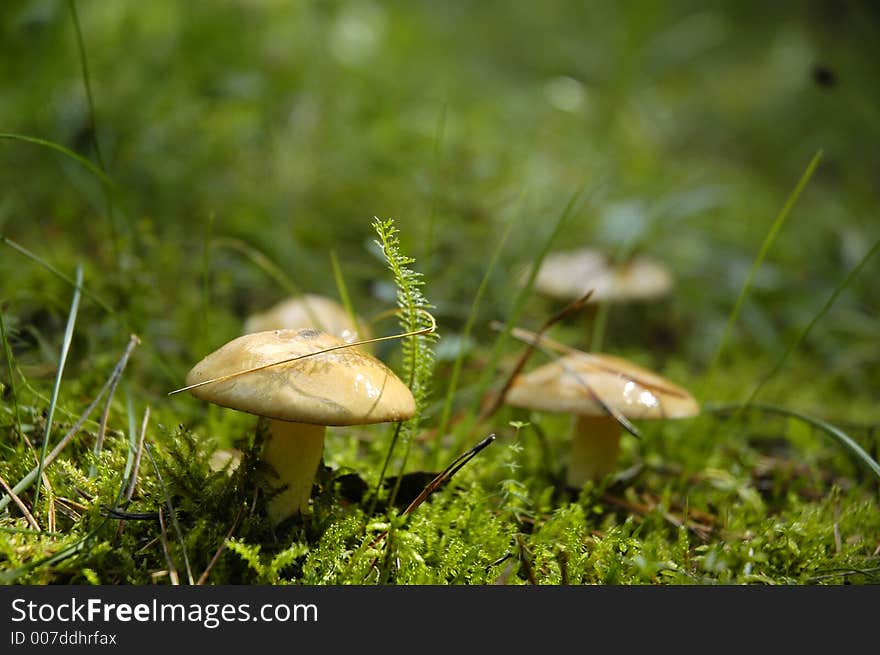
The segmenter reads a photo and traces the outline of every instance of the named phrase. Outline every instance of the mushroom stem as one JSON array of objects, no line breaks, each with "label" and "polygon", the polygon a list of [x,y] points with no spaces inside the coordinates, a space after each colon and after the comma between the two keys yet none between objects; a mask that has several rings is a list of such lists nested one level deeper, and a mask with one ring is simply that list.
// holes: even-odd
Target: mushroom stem
[{"label": "mushroom stem", "polygon": [[598,416],[578,415],[575,425],[566,480],[567,485],[579,489],[589,480],[597,481],[615,469],[619,454],[621,429],[617,421],[611,416]]},{"label": "mushroom stem", "polygon": [[321,459],[326,426],[276,420],[269,420],[262,452],[262,457],[278,478],[271,481],[284,489],[270,499],[267,513],[275,526],[285,519],[300,512],[307,506],[316,472]]}]

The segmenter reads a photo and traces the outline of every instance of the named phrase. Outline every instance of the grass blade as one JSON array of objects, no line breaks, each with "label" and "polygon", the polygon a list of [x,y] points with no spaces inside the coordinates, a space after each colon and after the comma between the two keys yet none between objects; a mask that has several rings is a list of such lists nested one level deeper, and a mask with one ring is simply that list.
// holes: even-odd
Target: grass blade
[{"label": "grass blade", "polygon": [[[96,114],[86,53],[82,30],[77,11],[75,0],[67,0],[75,33],[77,46],[88,110],[89,130],[98,166],[106,176],[107,171],[98,136]],[[104,185],[107,219],[111,248],[119,262],[119,237],[114,214],[112,187]]]},{"label": "grass blade", "polygon": [[754,278],[763,261],[796,202],[817,168],[822,156],[822,150],[818,150],[812,159],[772,224],[751,267],[746,280],[742,288],[731,312],[719,343],[707,370],[706,379],[707,387],[712,379],[718,363],[751,287]]},{"label": "grass blade", "polygon": [[539,270],[554,241],[564,223],[572,213],[581,194],[583,189],[578,189],[567,202],[533,261],[529,274],[525,283],[520,289],[514,300],[513,308],[499,336],[494,342],[482,374],[477,383],[474,405],[468,413],[468,425],[462,431],[462,437],[456,445],[456,450],[461,450],[463,438],[468,434],[476,418],[480,413],[480,405],[486,392],[493,380],[497,363],[501,355],[503,346],[506,342],[513,327],[517,323],[532,289]]},{"label": "grass blade", "polygon": [[[186,550],[186,545],[169,495],[158,467],[154,458],[149,444],[144,443],[144,449],[153,467],[167,507],[172,524],[179,542],[180,543],[189,584],[193,585],[194,581],[189,561]],[[162,527],[164,533],[164,524]]]},{"label": "grass blade", "polygon": [[41,477],[47,452],[55,409],[57,405],[61,381],[73,335],[80,299],[83,275],[81,265],[78,265],[76,271],[76,286],[72,300],[60,355],[58,368],[48,411],[45,433],[43,438],[41,454],[37,469],[36,484],[33,503],[35,510],[38,505]]},{"label": "grass blade", "polygon": [[121,377],[116,377],[111,383],[99,423],[99,426],[93,449],[93,454],[94,460],[90,466],[89,477],[94,478],[97,474],[97,461],[100,456],[102,449],[111,405],[116,389]]},{"label": "grass blade", "polygon": [[97,128],[96,115],[87,61],[84,41],[81,26],[76,8],[75,0],[68,0],[68,4],[70,11],[76,37],[77,45],[88,109],[89,127],[93,146],[95,150],[95,156],[102,171],[106,172],[106,169],[97,135]]},{"label": "grass blade", "polygon": [[[82,426],[94,410],[115,379],[122,375],[129,357],[134,347],[139,343],[139,339],[133,334],[125,351],[108,379],[98,394],[82,415],[72,426],[67,433],[46,457],[43,465],[44,469],[49,466],[79,431]],[[39,468],[39,463],[12,488],[13,493],[19,493],[30,486],[38,476]],[[4,509],[12,499],[6,494],[0,501],[0,510]]]},{"label": "grass blade", "polygon": [[73,151],[59,144],[46,140],[22,134],[1,132],[0,139],[13,140],[38,145],[58,152],[78,163],[92,174],[107,188],[115,188],[114,183],[101,168],[89,160]]},{"label": "grass blade", "polygon": [[827,313],[838,297],[861,271],[870,259],[880,248],[880,240],[877,240],[859,262],[854,266],[843,280],[835,289],[816,314],[789,345],[783,354],[770,371],[764,375],[753,389],[745,402],[746,407],[751,403],[765,384],[779,372],[790,355],[804,340],[818,321]]},{"label": "grass blade", "polygon": [[225,248],[236,251],[248,258],[269,277],[277,283],[288,295],[301,295],[301,291],[297,286],[284,272],[281,268],[262,252],[239,239],[228,237],[218,237],[211,240],[210,244],[211,248]]},{"label": "grass blade", "polygon": [[22,513],[26,520],[33,530],[40,532],[41,528],[25,504],[12,490],[1,475],[0,477],[0,486],[8,496],[10,496],[16,505]]},{"label": "grass blade", "polygon": [[9,379],[9,389],[13,405],[15,426],[19,436],[24,438],[21,421],[20,412],[17,396],[12,352],[9,343],[5,327],[5,322],[3,316],[3,310],[0,306],[0,338],[3,342],[4,355],[7,363]]},{"label": "grass blade", "polygon": [[472,301],[470,311],[463,329],[459,346],[453,365],[442,408],[437,431],[436,446],[434,450],[434,462],[438,461],[441,442],[450,422],[454,395],[457,389],[464,358],[465,348],[477,316],[480,304],[489,280],[515,222],[511,221],[503,233],[492,255]]},{"label": "grass blade", "polygon": [[136,443],[132,442],[130,446],[132,450],[133,458],[131,469],[126,471],[126,476],[128,480],[128,485],[125,493],[124,502],[125,507],[129,504],[134,493],[137,482],[144,446],[146,431],[150,416],[150,407],[146,406],[141,424]]},{"label": "grass blade", "polygon": [[12,240],[4,236],[0,235],[0,243],[6,245],[20,254],[43,267],[57,277],[68,284],[84,296],[92,300],[110,315],[116,317],[116,312],[104,301],[86,288],[64,273],[31,251]]},{"label": "grass blade", "polygon": [[880,464],[851,437],[835,426],[821,420],[796,411],[772,405],[754,403],[748,406],[738,405],[722,405],[711,407],[706,407],[707,411],[722,414],[733,411],[738,412],[748,409],[753,409],[764,412],[798,419],[827,434],[843,448],[855,461],[876,477],[880,482]]},{"label": "grass blade", "polygon": [[339,261],[335,250],[331,250],[330,253],[331,264],[338,293],[342,304],[353,326],[355,326],[357,332],[360,338],[361,327],[350,298]]}]

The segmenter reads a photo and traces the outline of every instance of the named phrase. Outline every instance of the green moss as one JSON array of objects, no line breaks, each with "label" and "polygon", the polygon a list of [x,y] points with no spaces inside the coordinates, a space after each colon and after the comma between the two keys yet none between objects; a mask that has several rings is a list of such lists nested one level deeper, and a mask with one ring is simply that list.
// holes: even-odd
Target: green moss
[{"label": "green moss", "polygon": [[[877,42],[879,27],[852,4],[844,34],[813,10],[709,6],[697,15],[686,1],[623,10],[566,0],[550,3],[381,3],[224,3],[210,8],[161,1],[77,4],[93,97],[88,103],[70,13],[45,2],[13,2],[0,18],[0,132],[48,141],[0,138],[0,306],[4,340],[0,370],[0,477],[12,487],[28,476],[42,449],[77,266],[83,269],[82,293],[52,421],[50,450],[99,399],[47,473],[35,507],[32,485],[17,492],[42,529],[36,532],[11,501],[0,510],[0,582],[35,584],[166,584],[201,580],[209,584],[876,584],[880,575],[878,481],[866,462],[880,458],[876,256],[876,110],[880,86],[860,44]],[[331,428],[309,512],[276,528],[268,520],[258,420],[176,394],[192,364],[239,333],[245,317],[295,291],[338,295],[342,279],[349,302],[379,336],[426,327],[425,309],[437,319],[437,334],[375,343],[375,353],[414,386],[418,417],[405,425]],[[638,423],[640,438],[624,435],[619,474],[575,492],[562,488],[572,418],[503,407],[487,421],[478,416],[518,359],[522,345],[499,334],[495,321],[534,329],[561,309],[560,303],[522,291],[521,280],[544,250],[596,245],[613,255],[633,250],[665,260],[675,272],[676,294],[656,302],[610,305],[604,315],[603,350],[633,359],[694,390],[705,411],[693,420]],[[762,243],[810,160],[820,148],[824,157],[758,267],[709,380],[706,375]],[[441,468],[491,433],[497,438],[406,517],[402,509]],[[589,348],[598,318],[589,308],[564,318],[547,335],[577,348]],[[100,395],[132,334],[140,338],[110,397]],[[220,446],[242,451],[238,468],[213,472],[209,456]],[[833,66],[841,84],[821,86],[809,74],[816,62]],[[346,20],[375,38],[347,44]],[[748,400],[761,381],[755,408],[734,416],[729,409]],[[136,447],[147,408],[143,449],[135,475]],[[105,441],[98,457],[93,447],[104,422]]]}]

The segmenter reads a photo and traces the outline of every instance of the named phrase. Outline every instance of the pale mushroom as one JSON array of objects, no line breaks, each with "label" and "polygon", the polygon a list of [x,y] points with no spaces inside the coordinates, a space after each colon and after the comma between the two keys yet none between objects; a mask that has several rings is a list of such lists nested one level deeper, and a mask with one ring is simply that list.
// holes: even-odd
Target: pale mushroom
[{"label": "pale mushroom", "polygon": [[225,471],[230,475],[240,466],[242,458],[242,452],[235,448],[222,448],[212,452],[209,458],[208,465],[211,470],[215,472]]},{"label": "pale mushroom", "polygon": [[576,418],[565,482],[571,487],[580,488],[589,480],[599,480],[614,470],[619,456],[621,426],[616,416],[632,419],[673,419],[693,416],[699,412],[699,404],[688,391],[653,372],[620,357],[572,351],[547,364],[515,378],[506,395],[506,401],[509,405],[540,411],[572,413]]},{"label": "pale mushroom", "polygon": [[257,332],[238,337],[207,356],[192,368],[186,379],[187,387],[194,396],[222,406],[269,418],[261,457],[273,470],[284,489],[269,501],[269,516],[276,524],[306,507],[316,471],[321,460],[326,426],[345,426],[407,420],[415,413],[415,402],[409,388],[381,361],[333,336],[312,328],[296,330],[287,329]]},{"label": "pale mushroom", "polygon": [[281,301],[267,310],[248,316],[243,327],[244,334],[279,329],[316,328],[350,343],[355,341],[368,339],[371,335],[365,321],[358,316],[354,322],[344,307],[333,299],[315,294],[306,294],[299,296],[291,297]]},{"label": "pale mushroom", "polygon": [[569,301],[580,297],[593,290],[588,302],[643,300],[664,296],[671,290],[673,282],[671,275],[665,266],[643,255],[637,255],[619,263],[614,263],[605,255],[593,249],[584,248],[551,253],[545,258],[535,278],[534,287],[537,292],[552,298]]}]

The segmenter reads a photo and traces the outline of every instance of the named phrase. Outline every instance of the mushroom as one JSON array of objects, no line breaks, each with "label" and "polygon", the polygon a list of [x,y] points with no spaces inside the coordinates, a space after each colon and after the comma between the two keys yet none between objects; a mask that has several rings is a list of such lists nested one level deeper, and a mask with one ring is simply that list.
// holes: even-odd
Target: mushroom
[{"label": "mushroom", "polygon": [[415,413],[415,401],[408,387],[381,361],[357,348],[348,347],[345,341],[312,328],[263,331],[240,336],[208,355],[192,368],[186,378],[187,389],[196,397],[226,407],[268,418],[262,457],[285,488],[269,501],[269,516],[275,524],[302,511],[308,502],[315,474],[321,459],[326,426],[343,426],[407,420]]},{"label": "mushroom", "polygon": [[699,404],[688,391],[657,374],[620,357],[570,350],[567,354],[527,373],[516,377],[506,395],[506,402],[514,406],[534,410],[571,413],[577,416],[575,425],[566,477],[566,484],[579,489],[589,480],[598,480],[614,470],[619,456],[621,427],[617,417],[632,419],[669,419],[689,417],[699,413]]},{"label": "mushroom", "polygon": [[342,305],[330,298],[314,294],[306,294],[292,297],[281,301],[264,312],[257,313],[248,317],[244,324],[243,333],[250,333],[278,329],[316,328],[350,343],[356,341],[370,338],[369,330],[362,318],[356,317],[356,324]]},{"label": "mushroom", "polygon": [[580,297],[593,289],[589,302],[620,301],[657,298],[667,294],[672,287],[672,277],[666,267],[644,256],[635,256],[618,264],[611,262],[607,256],[593,249],[584,248],[548,254],[544,260],[535,279],[534,288],[543,295],[562,300],[569,300]]},{"label": "mushroom", "polygon": [[225,471],[230,475],[240,466],[242,458],[242,452],[235,448],[221,448],[212,452],[209,458],[208,465],[211,470],[215,472]]}]

